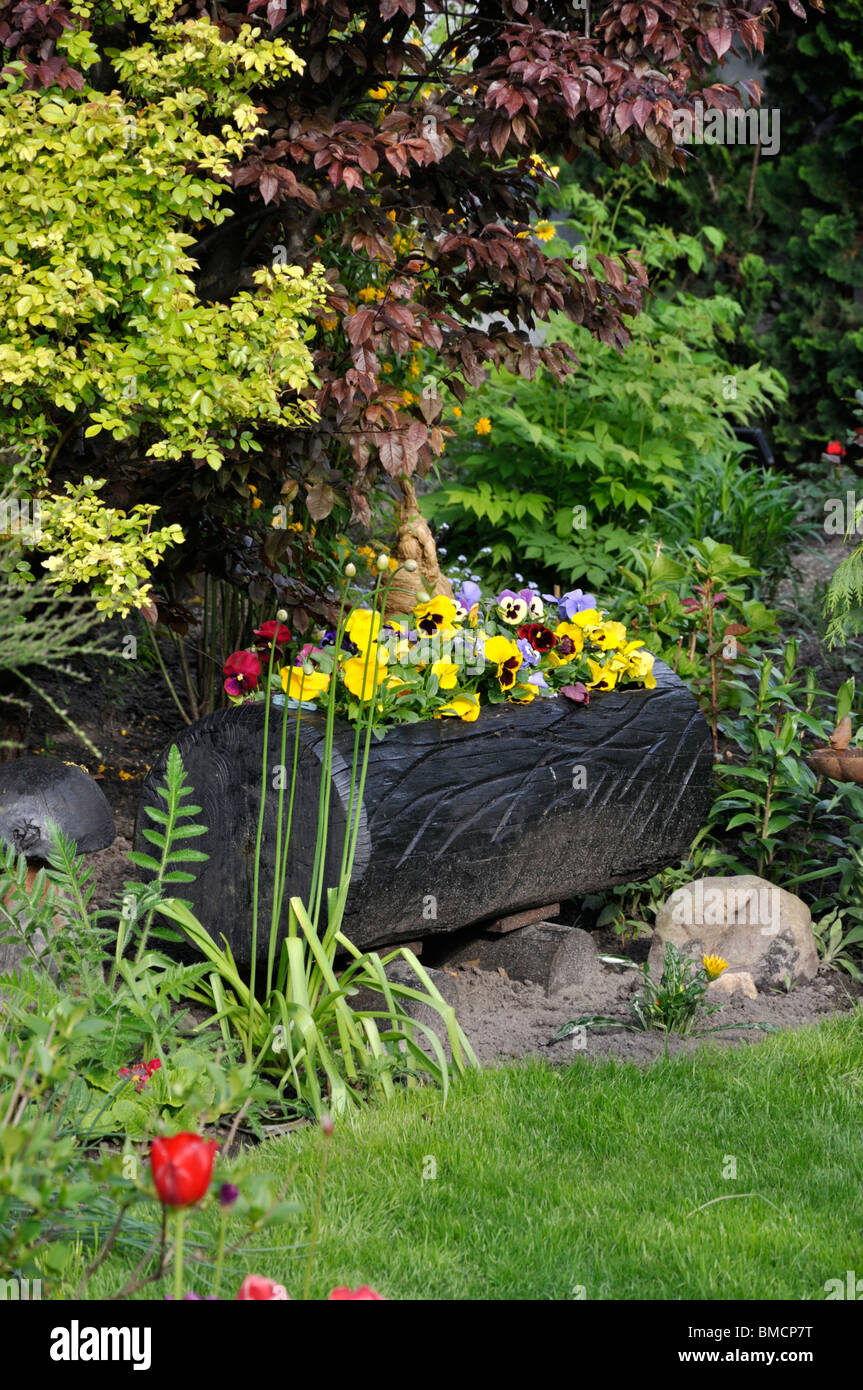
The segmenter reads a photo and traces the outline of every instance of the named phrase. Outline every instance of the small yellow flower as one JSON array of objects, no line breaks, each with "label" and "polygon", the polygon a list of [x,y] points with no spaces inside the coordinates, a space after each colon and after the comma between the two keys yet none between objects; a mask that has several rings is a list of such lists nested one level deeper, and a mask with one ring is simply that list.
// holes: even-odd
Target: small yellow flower
[{"label": "small yellow flower", "polygon": [[445,659],[439,659],[432,664],[431,671],[437,677],[440,690],[451,690],[457,685],[459,669],[456,664]]},{"label": "small yellow flower", "polygon": [[717,979],[728,967],[728,963],[718,955],[704,955],[702,958],[702,965],[711,981]]},{"label": "small yellow flower", "polygon": [[452,413],[454,418],[458,419],[462,417],[463,412],[460,406],[456,405],[452,409]]},{"label": "small yellow flower", "polygon": [[364,700],[370,700],[386,676],[386,665],[389,659],[387,651],[372,643],[367,652],[363,652],[345,662],[343,670],[344,683],[350,693]]},{"label": "small yellow flower", "polygon": [[435,712],[435,718],[446,717],[456,717],[465,722],[474,722],[478,717],[480,710],[480,705],[478,697],[472,694],[461,694],[456,696],[446,705]]},{"label": "small yellow flower", "polygon": [[534,225],[534,234],[540,241],[547,242],[554,238],[556,231],[554,224],[548,221],[541,221]]},{"label": "small yellow flower", "polygon": [[285,666],[280,672],[282,689],[290,699],[306,701],[312,701],[328,689],[330,681],[329,674],[318,672],[306,673],[302,666]]},{"label": "small yellow flower", "polygon": [[490,434],[492,427],[492,423],[489,417],[482,417],[477,420],[474,428],[477,435],[484,436]]}]

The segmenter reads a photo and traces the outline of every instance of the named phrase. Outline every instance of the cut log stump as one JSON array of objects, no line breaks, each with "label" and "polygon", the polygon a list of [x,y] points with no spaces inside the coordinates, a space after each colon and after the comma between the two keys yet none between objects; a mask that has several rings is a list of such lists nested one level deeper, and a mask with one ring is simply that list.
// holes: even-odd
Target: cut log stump
[{"label": "cut log stump", "polygon": [[[688,689],[664,664],[656,662],[656,689],[631,688],[593,695],[588,708],[562,698],[484,707],[474,724],[448,719],[394,727],[371,750],[344,931],[360,948],[417,940],[650,876],[684,856],[709,809],[713,757],[708,727]],[[265,712],[263,703],[249,703],[209,715],[176,739],[208,832],[194,843],[211,855],[193,882],[180,890],[214,938],[224,934],[238,962],[251,958],[251,910]],[[299,761],[287,884],[287,894],[307,895],[314,855],[324,718],[308,711],[299,718]],[[341,722],[335,730],[326,883],[336,885],[349,793],[354,730]],[[260,918],[257,959],[267,959],[278,793],[267,795],[259,870]],[[146,851],[144,805],[162,806],[155,789],[164,779],[166,749],[144,780],[135,847]],[[281,711],[273,706],[267,762],[270,787],[280,765]],[[289,713],[287,761],[290,771],[296,716]]]}]

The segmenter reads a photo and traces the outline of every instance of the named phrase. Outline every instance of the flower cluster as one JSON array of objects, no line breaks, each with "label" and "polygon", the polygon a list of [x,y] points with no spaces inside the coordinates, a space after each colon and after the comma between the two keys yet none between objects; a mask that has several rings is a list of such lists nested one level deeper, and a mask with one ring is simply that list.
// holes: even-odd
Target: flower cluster
[{"label": "flower cluster", "polygon": [[609,691],[627,682],[654,688],[653,657],[641,641],[630,641],[625,626],[604,614],[593,595],[574,590],[560,597],[544,596],[534,589],[506,589],[485,602],[478,583],[466,581],[455,598],[423,596],[411,612],[386,619],[373,607],[352,607],[339,630],[322,630],[282,664],[290,634],[279,623],[267,623],[255,633],[260,640],[256,651],[235,652],[226,665],[226,688],[232,697],[241,700],[257,689],[265,665],[272,673],[269,687],[292,701],[312,706],[328,697],[334,680],[337,711],[353,720],[374,699],[376,722],[384,724],[450,716],[469,722],[477,718],[482,705],[508,701],[525,704],[539,698],[564,697],[587,705],[591,691]]}]

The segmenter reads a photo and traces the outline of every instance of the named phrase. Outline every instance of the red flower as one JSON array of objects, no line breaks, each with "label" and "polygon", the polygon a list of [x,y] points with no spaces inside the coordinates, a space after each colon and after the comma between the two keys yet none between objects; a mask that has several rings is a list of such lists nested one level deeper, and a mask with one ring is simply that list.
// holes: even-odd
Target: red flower
[{"label": "red flower", "polygon": [[181,1207],[193,1205],[200,1201],[207,1192],[212,1176],[214,1157],[219,1144],[214,1140],[204,1140],[200,1135],[184,1132],[169,1138],[157,1138],[152,1142],[150,1156],[153,1178],[160,1201],[166,1206]]},{"label": "red flower", "polygon": [[131,1068],[119,1068],[118,1075],[125,1078],[136,1078],[136,1092],[141,1092],[154,1072],[161,1068],[161,1062],[158,1058],[147,1062],[136,1063]]},{"label": "red flower", "polygon": [[327,1301],[386,1301],[383,1295],[379,1294],[366,1284],[353,1291],[345,1286],[335,1288],[327,1295]]},{"label": "red flower", "polygon": [[237,1295],[237,1300],[246,1301],[286,1301],[289,1297],[285,1287],[263,1276],[252,1274],[244,1278]]},{"label": "red flower", "polygon": [[275,646],[278,651],[291,640],[291,633],[287,626],[274,620],[270,620],[262,624],[260,628],[254,630],[254,636],[259,639],[256,645],[256,650],[269,658],[271,644]]},{"label": "red flower", "polygon": [[829,441],[825,451],[828,455],[845,456],[846,450],[838,440]]},{"label": "red flower", "polygon": [[558,643],[558,638],[552,633],[550,629],[539,623],[530,623],[517,628],[517,636],[528,641],[535,651],[542,654],[549,652]]},{"label": "red flower", "polygon": [[225,676],[224,687],[228,694],[235,697],[245,695],[256,689],[261,672],[261,661],[253,651],[244,650],[233,653],[227,660],[224,669]]}]

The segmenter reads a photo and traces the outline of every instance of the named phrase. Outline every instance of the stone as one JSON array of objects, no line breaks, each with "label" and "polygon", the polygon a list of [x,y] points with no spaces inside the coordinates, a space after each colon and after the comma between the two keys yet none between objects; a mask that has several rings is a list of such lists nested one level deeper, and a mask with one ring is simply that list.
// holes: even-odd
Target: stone
[{"label": "stone", "polygon": [[584,986],[598,970],[595,944],[589,934],[581,929],[550,922],[539,922],[506,934],[490,933],[474,937],[443,957],[443,964],[456,966],[477,963],[480,969],[488,971],[504,971],[510,979],[538,985],[551,995],[573,986]]},{"label": "stone", "polygon": [[[809,908],[799,897],[754,875],[743,875],[730,877],[710,877],[694,881],[677,889],[659,910],[648,962],[655,977],[661,973],[666,941],[672,941],[679,950],[699,960],[703,954],[718,955],[728,962],[729,969],[720,980],[743,974],[750,977],[757,992],[782,987],[788,979],[795,984],[813,980],[818,970],[819,962]],[[748,995],[746,982],[742,985],[726,984],[723,989],[741,988]]]},{"label": "stone", "polygon": [[757,999],[758,992],[753,977],[749,972],[727,970],[708,986],[708,995],[720,994],[731,995],[737,993],[741,993],[749,999]]}]

